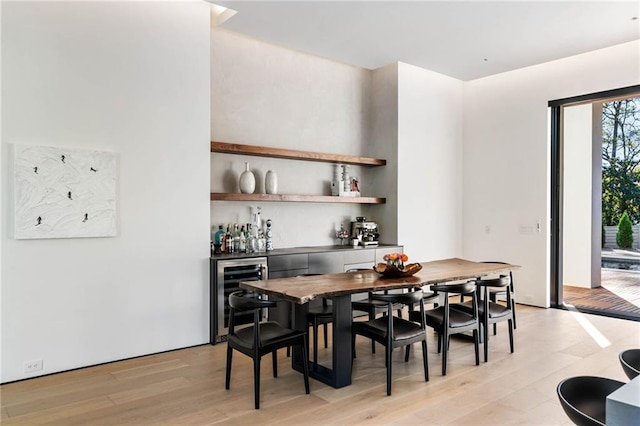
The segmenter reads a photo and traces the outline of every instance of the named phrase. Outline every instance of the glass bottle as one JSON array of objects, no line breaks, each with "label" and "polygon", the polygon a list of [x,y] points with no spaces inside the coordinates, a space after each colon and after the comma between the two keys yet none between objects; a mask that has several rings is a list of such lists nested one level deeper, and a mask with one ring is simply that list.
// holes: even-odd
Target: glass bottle
[{"label": "glass bottle", "polygon": [[215,233],[213,238],[214,244],[214,250],[216,254],[221,253],[225,250],[223,250],[224,237],[225,231],[224,233],[222,225],[218,225],[218,229]]},{"label": "glass bottle", "polygon": [[234,225],[233,235],[233,239],[234,251],[236,253],[240,251],[240,234],[239,230],[238,225],[236,222]]},{"label": "glass bottle", "polygon": [[243,224],[242,226],[239,233],[239,252],[246,252],[246,239],[245,228]]},{"label": "glass bottle", "polygon": [[227,226],[226,239],[226,248],[228,253],[234,253],[234,241],[233,236],[231,232],[231,226],[229,225]]}]

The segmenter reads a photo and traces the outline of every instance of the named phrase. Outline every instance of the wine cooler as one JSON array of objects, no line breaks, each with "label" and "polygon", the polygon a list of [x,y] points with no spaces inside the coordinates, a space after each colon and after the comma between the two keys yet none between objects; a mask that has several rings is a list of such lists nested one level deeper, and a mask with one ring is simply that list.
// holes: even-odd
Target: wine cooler
[{"label": "wine cooler", "polygon": [[[211,344],[225,340],[228,333],[229,321],[229,307],[228,298],[231,293],[240,290],[239,284],[243,281],[263,280],[268,278],[267,257],[258,257],[256,258],[248,258],[229,260],[211,260]],[[244,316],[236,314],[236,325],[247,324],[253,322],[253,314],[249,313]]]}]

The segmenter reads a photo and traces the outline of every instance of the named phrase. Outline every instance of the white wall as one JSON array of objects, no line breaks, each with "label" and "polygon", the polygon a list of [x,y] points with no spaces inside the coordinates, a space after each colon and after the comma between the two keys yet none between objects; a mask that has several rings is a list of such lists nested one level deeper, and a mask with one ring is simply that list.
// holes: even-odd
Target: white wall
[{"label": "white wall", "polygon": [[[342,154],[373,156],[369,137],[371,92],[371,71],[287,49],[221,29],[214,29],[211,38],[211,140],[244,144]],[[270,168],[278,174],[278,192],[284,194],[317,194],[330,195],[330,185],[333,175],[333,165],[329,164],[221,154],[211,154],[211,192],[239,192],[237,182],[247,160],[257,179],[256,193],[264,193],[264,175]],[[362,214],[363,207],[355,204],[266,203],[261,203],[263,219],[272,218],[275,248],[301,246],[332,245],[335,241],[333,232]],[[241,202],[211,202],[211,225],[250,222],[250,204]],[[364,196],[385,196],[372,187],[370,174],[380,171],[352,166],[351,175],[361,177],[361,190]]]},{"label": "white wall", "polygon": [[[480,260],[502,260],[523,266],[514,275],[518,302],[549,307],[548,240],[549,195],[548,180],[549,138],[548,101],[640,84],[640,42],[632,42],[609,48],[464,83],[464,124],[463,245],[465,258]],[[536,232],[537,221],[541,223],[541,232]]]},{"label": "white wall", "polygon": [[[596,108],[591,104],[566,107],[563,110],[563,190],[564,194],[563,205],[563,261],[563,284],[588,288],[600,286],[600,237],[599,225],[601,221],[599,211],[592,211],[593,204],[600,205],[601,195],[601,186],[593,187],[592,182],[595,173],[599,181],[602,172],[601,163],[601,151],[594,152],[594,145],[601,150],[603,138],[599,138],[599,144],[592,140],[594,122],[602,122],[602,108]],[[598,254],[596,262],[592,262],[592,257]],[[594,226],[598,232],[592,233]]]},{"label": "white wall", "polygon": [[398,74],[398,175],[398,239],[405,247],[405,251],[411,255],[412,260],[421,261],[462,256],[462,101],[463,81],[400,62]]},{"label": "white wall", "polygon": [[398,63],[393,63],[372,71],[372,83],[371,138],[373,142],[371,155],[377,158],[383,158],[387,160],[386,166],[373,174],[372,186],[386,197],[386,203],[374,206],[367,206],[364,213],[368,217],[374,218],[378,223],[381,233],[381,237],[384,242],[404,244],[398,237],[398,128]]},{"label": "white wall", "polygon": [[[209,204],[206,195],[209,188],[209,7],[206,3],[132,2],[4,2],[2,6],[2,194],[1,198],[2,382],[208,342],[208,311]],[[114,151],[119,157],[118,194],[118,236],[113,238],[13,240],[12,147],[20,143]],[[23,361],[44,359],[44,370],[35,374],[23,374]]]},{"label": "white wall", "polygon": [[[401,243],[415,261],[461,255],[462,153],[462,81],[402,63],[391,64],[372,72],[272,45],[218,28],[212,32],[212,139],[217,141],[369,156],[387,159],[387,166],[373,169],[353,168],[352,175],[363,176],[361,188],[364,195],[387,197],[387,204],[376,206],[279,203],[261,203],[263,218],[274,219],[274,242],[276,247],[334,244],[333,231],[361,214],[379,222],[382,242]],[[264,192],[264,173],[269,169],[277,170],[280,193],[330,194],[329,182],[332,176],[332,165],[212,153],[212,191],[239,192],[237,181],[247,160],[257,176],[257,192]],[[249,222],[250,204],[238,202],[211,202],[212,225]]]}]

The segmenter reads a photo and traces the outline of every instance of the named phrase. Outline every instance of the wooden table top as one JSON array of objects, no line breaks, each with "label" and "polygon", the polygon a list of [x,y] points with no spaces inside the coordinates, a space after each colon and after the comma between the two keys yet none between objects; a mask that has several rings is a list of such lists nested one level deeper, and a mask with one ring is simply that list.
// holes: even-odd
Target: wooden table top
[{"label": "wooden table top", "polygon": [[245,281],[240,283],[240,288],[285,299],[295,303],[306,303],[318,297],[326,297],[385,290],[420,287],[424,285],[469,279],[512,270],[518,268],[518,265],[475,262],[457,258],[447,259],[421,263],[423,268],[416,274],[408,277],[388,278],[382,276],[372,270],[347,273],[338,273],[299,277],[271,279],[259,281]]}]

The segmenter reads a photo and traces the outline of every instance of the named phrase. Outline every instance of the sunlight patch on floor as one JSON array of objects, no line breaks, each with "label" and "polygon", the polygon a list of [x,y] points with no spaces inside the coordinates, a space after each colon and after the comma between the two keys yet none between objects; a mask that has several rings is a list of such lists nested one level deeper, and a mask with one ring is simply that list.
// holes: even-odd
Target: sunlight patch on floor
[{"label": "sunlight patch on floor", "polygon": [[601,348],[605,348],[611,346],[611,342],[587,319],[585,315],[580,312],[572,305],[565,303],[565,305],[572,315],[576,320],[585,330],[591,337]]}]

